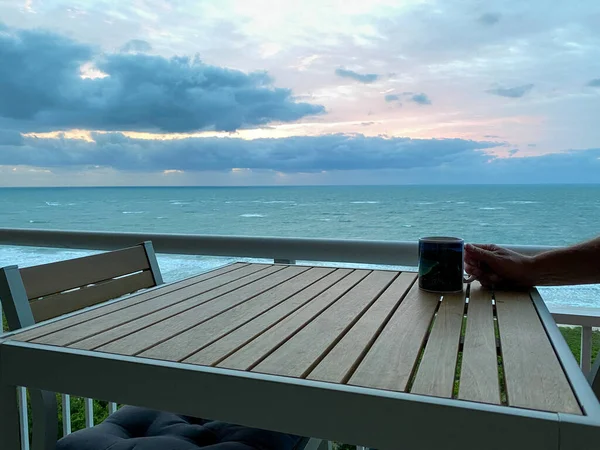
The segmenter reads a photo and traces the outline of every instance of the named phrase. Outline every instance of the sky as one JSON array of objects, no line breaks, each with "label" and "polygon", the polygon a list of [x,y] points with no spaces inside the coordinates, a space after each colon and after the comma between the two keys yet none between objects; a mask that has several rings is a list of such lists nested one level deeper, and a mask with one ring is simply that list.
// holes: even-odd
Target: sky
[{"label": "sky", "polygon": [[596,0],[489,0],[286,0],[134,0],[126,2],[114,0],[0,0],[0,186],[401,184],[554,183],[600,183],[600,3]]}]

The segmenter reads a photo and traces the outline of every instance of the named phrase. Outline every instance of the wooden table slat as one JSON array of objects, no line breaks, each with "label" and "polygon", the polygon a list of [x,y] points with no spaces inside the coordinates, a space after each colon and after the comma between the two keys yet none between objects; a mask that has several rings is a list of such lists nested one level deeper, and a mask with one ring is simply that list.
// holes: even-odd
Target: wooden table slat
[{"label": "wooden table slat", "polygon": [[422,291],[416,283],[411,289],[350,379],[349,384],[368,387],[399,391],[404,391],[409,380],[433,316],[439,303],[440,295]]},{"label": "wooden table slat", "polygon": [[257,372],[298,377],[302,377],[318,363],[318,359],[328,351],[362,315],[370,305],[387,287],[398,274],[394,272],[374,271],[354,287],[337,302],[313,320],[251,370]]},{"label": "wooden table slat", "polygon": [[306,305],[291,315],[287,317],[216,365],[220,367],[245,370],[256,364],[263,356],[267,355],[282,342],[287,340],[308,323],[341,298],[347,292],[371,272],[366,270],[356,270]]},{"label": "wooden table slat", "polygon": [[23,341],[29,341],[54,332],[59,331],[94,318],[138,304],[160,295],[165,295],[212,278],[216,278],[227,273],[235,271],[248,266],[250,264],[238,263],[223,267],[192,277],[153,289],[148,291],[133,295],[122,300],[97,308],[86,311],[81,311],[81,313],[43,325],[43,326],[24,331],[15,335],[13,339]]},{"label": "wooden table slat", "polygon": [[470,290],[464,343],[463,350],[458,398],[472,401],[495,404],[500,404],[500,396],[496,341],[494,323],[492,300],[492,292],[483,288],[477,281],[470,284]]},{"label": "wooden table slat", "polygon": [[281,266],[273,266],[274,272],[267,276],[217,298],[154,324],[122,338],[97,348],[97,350],[101,351],[126,355],[135,355],[183,332],[190,328],[210,319],[215,316],[258,295],[307,270],[308,267],[289,266],[281,269]]},{"label": "wooden table slat", "polygon": [[306,378],[315,380],[341,383],[344,382],[376,337],[391,314],[404,297],[416,279],[416,273],[401,273],[377,300],[325,357],[310,373]]},{"label": "wooden table slat", "polygon": [[252,265],[231,273],[183,288],[169,295],[158,295],[142,303],[135,304],[125,309],[118,310],[57,332],[34,340],[34,342],[56,345],[72,345],[76,343],[78,348],[91,349],[136,330],[138,326],[145,326],[160,318],[165,318],[176,313],[210,300],[263,277],[274,271],[272,267],[264,266],[252,271]]},{"label": "wooden table slat", "polygon": [[195,353],[202,348],[218,339],[229,332],[251,320],[309,286],[334,270],[330,268],[311,268],[305,272],[221,314],[153,347],[138,355],[142,357],[179,361]]},{"label": "wooden table slat", "polygon": [[444,294],[442,303],[439,308],[421,361],[410,392],[419,394],[450,398],[452,397],[460,339],[461,329],[464,315],[465,303],[465,292],[453,294]]},{"label": "wooden table slat", "polygon": [[581,410],[539,318],[529,294],[525,292],[495,292],[495,296],[502,355],[507,391],[508,403],[512,406],[549,411],[555,411],[576,414],[581,414]]},{"label": "wooden table slat", "polygon": [[336,269],[335,271],[287,300],[211,344],[183,361],[183,362],[204,365],[212,365],[216,364],[282,320],[307,305],[307,302],[318,302],[317,295],[326,296],[327,289],[332,288],[337,282],[351,273],[353,269]]}]

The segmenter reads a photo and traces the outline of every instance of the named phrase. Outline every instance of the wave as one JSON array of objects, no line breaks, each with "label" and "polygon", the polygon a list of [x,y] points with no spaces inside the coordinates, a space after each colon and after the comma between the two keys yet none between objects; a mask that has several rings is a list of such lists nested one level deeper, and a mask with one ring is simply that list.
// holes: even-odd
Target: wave
[{"label": "wave", "polygon": [[381,202],[379,201],[353,201],[349,203],[356,204],[378,204]]},{"label": "wave", "polygon": [[520,205],[531,204],[536,204],[540,202],[534,201],[524,201],[516,200],[514,201],[508,201],[504,202],[504,203]]},{"label": "wave", "polygon": [[418,202],[415,204],[420,205],[432,205],[436,203],[437,202]]},{"label": "wave", "polygon": [[481,207],[478,209],[483,210],[503,210],[506,208],[502,207]]},{"label": "wave", "polygon": [[141,214],[145,213],[145,211],[122,211],[122,214]]},{"label": "wave", "polygon": [[45,224],[50,223],[49,221],[39,220],[29,220],[29,223],[36,224]]},{"label": "wave", "polygon": [[270,204],[296,204],[296,202],[294,201],[278,201],[280,200],[266,201],[255,200],[251,202],[253,203]]},{"label": "wave", "polygon": [[243,214],[239,216],[241,217],[250,218],[261,218],[266,216],[262,214]]},{"label": "wave", "polygon": [[463,201],[460,201],[456,202],[456,204],[466,204],[469,202]]},{"label": "wave", "polygon": [[61,203],[57,202],[51,202],[45,201],[46,205],[51,206],[61,206]]},{"label": "wave", "polygon": [[168,202],[173,205],[186,205],[190,203],[191,202],[187,202],[175,200],[172,200]]}]

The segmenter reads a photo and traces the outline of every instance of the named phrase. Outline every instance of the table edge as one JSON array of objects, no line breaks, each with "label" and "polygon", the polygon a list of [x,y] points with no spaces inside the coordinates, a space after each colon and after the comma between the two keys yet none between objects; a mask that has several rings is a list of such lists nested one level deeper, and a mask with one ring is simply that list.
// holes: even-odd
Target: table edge
[{"label": "table edge", "polygon": [[[546,444],[559,441],[560,415],[555,413],[480,403],[286,377],[82,350],[2,339],[0,343],[0,385],[19,385],[191,415],[206,415],[214,419],[313,437],[361,444],[363,427],[370,429],[367,445],[378,448],[393,448],[392,439],[397,439],[399,417],[406,426],[406,437],[417,443],[422,434],[416,431],[435,424],[440,434],[427,437],[435,444],[442,434],[447,437],[464,428],[465,423],[476,424],[479,435],[490,429],[503,430],[511,433],[503,436],[504,442],[520,439],[530,442],[543,434]],[[335,405],[336,419],[331,419],[331,409],[319,406],[318,402]],[[328,427],[333,422],[340,422],[331,434]],[[115,374],[122,374],[120,379],[115,379]],[[285,408],[283,415],[277,407]],[[170,380],[165,390],[165,379]],[[197,386],[205,386],[203,392]]]},{"label": "table edge", "polygon": [[[557,356],[558,361],[562,368],[574,394],[583,411],[584,417],[590,417],[594,420],[600,422],[600,403],[597,398],[562,335],[553,317],[541,296],[537,288],[532,288],[529,293],[535,308],[552,346]],[[565,416],[571,416],[569,413]]]}]

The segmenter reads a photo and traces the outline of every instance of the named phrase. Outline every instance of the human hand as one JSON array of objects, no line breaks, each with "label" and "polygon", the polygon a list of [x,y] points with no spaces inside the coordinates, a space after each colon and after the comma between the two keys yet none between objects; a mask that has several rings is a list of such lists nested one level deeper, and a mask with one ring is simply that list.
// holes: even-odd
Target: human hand
[{"label": "human hand", "polygon": [[471,279],[477,279],[485,288],[518,288],[531,287],[536,283],[532,271],[532,258],[510,250],[491,244],[478,245],[468,244],[465,247],[465,270],[467,274],[471,275]]}]

